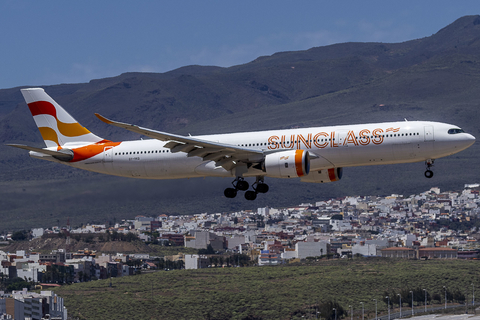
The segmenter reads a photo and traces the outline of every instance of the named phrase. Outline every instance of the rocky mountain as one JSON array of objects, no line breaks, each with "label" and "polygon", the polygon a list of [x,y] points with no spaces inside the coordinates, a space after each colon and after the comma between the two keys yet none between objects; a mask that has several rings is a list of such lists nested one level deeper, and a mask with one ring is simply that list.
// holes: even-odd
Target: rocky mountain
[{"label": "rocky mountain", "polygon": [[[428,120],[452,123],[479,137],[480,73],[480,16],[465,16],[430,36],[401,43],[343,43],[301,51],[283,52],[258,58],[252,62],[228,68],[188,66],[165,73],[126,73],[116,77],[93,80],[88,83],[45,86],[45,90],[82,124],[98,135],[111,140],[137,139],[141,136],[101,123],[93,114],[97,112],[110,118],[164,131],[182,134],[200,134],[403,120]],[[344,169],[344,179],[335,183],[317,185],[277,179],[270,179],[271,192],[258,197],[255,202],[247,202],[241,197],[232,200],[223,197],[223,189],[230,185],[230,179],[205,179],[146,181],[112,177],[82,171],[30,158],[21,150],[0,146],[0,215],[2,219],[1,229],[65,224],[68,216],[72,223],[99,222],[138,215],[177,214],[253,209],[263,206],[285,206],[343,196],[422,192],[434,186],[451,189],[461,189],[463,184],[480,181],[478,162],[479,147],[477,143],[466,151],[437,161],[435,178],[426,180],[423,176],[423,163]],[[42,147],[43,142],[18,88],[0,90],[0,143],[22,143]]]}]

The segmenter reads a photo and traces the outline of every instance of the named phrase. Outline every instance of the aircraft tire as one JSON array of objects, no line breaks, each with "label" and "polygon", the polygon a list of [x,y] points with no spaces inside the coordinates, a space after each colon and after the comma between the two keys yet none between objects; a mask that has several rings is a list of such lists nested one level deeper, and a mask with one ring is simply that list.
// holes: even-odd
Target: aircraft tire
[{"label": "aircraft tire", "polygon": [[233,188],[226,188],[224,192],[225,197],[230,198],[235,198],[237,194],[237,190]]},{"label": "aircraft tire", "polygon": [[424,175],[425,175],[426,178],[432,178],[434,174],[433,171],[429,170],[426,170]]},{"label": "aircraft tire", "polygon": [[261,193],[267,193],[269,189],[269,186],[267,184],[263,183],[259,183],[256,188],[256,192]]},{"label": "aircraft tire", "polygon": [[246,200],[250,200],[252,201],[256,199],[257,195],[258,194],[254,191],[250,191],[252,190],[245,192],[245,196]]},{"label": "aircraft tire", "polygon": [[249,186],[249,183],[247,181],[243,180],[239,180],[236,185],[236,188],[239,190],[244,191],[248,190]]}]

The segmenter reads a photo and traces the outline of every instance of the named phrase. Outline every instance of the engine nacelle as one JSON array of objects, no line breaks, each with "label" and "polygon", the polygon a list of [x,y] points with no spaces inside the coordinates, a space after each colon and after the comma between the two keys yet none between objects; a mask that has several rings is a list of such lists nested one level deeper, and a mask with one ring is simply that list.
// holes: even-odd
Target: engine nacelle
[{"label": "engine nacelle", "polygon": [[302,182],[321,183],[325,183],[337,181],[341,179],[343,174],[343,168],[331,168],[327,169],[310,172],[311,173],[307,176],[303,177],[301,179]]},{"label": "engine nacelle", "polygon": [[274,153],[266,155],[264,163],[264,168],[266,172],[268,177],[285,178],[292,178],[301,177],[305,176],[309,174],[310,163],[310,159],[308,151],[302,150],[289,150]]}]

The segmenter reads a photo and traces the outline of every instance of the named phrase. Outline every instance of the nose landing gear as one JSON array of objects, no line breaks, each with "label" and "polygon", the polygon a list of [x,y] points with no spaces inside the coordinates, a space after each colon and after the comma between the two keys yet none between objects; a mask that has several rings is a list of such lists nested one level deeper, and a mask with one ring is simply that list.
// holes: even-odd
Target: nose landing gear
[{"label": "nose landing gear", "polygon": [[432,170],[430,169],[433,167],[434,163],[434,159],[429,159],[425,161],[426,169],[426,170],[424,174],[426,178],[432,178],[434,174]]}]

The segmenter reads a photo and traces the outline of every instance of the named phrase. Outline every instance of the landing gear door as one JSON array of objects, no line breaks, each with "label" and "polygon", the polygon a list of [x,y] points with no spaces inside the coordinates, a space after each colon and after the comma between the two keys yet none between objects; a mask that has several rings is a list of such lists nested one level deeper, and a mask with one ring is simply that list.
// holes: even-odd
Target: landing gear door
[{"label": "landing gear door", "polygon": [[112,162],[113,160],[113,148],[111,147],[105,147],[103,152],[104,156],[103,161],[106,162]]},{"label": "landing gear door", "polygon": [[432,126],[425,126],[424,129],[424,141],[434,141],[434,127]]}]

